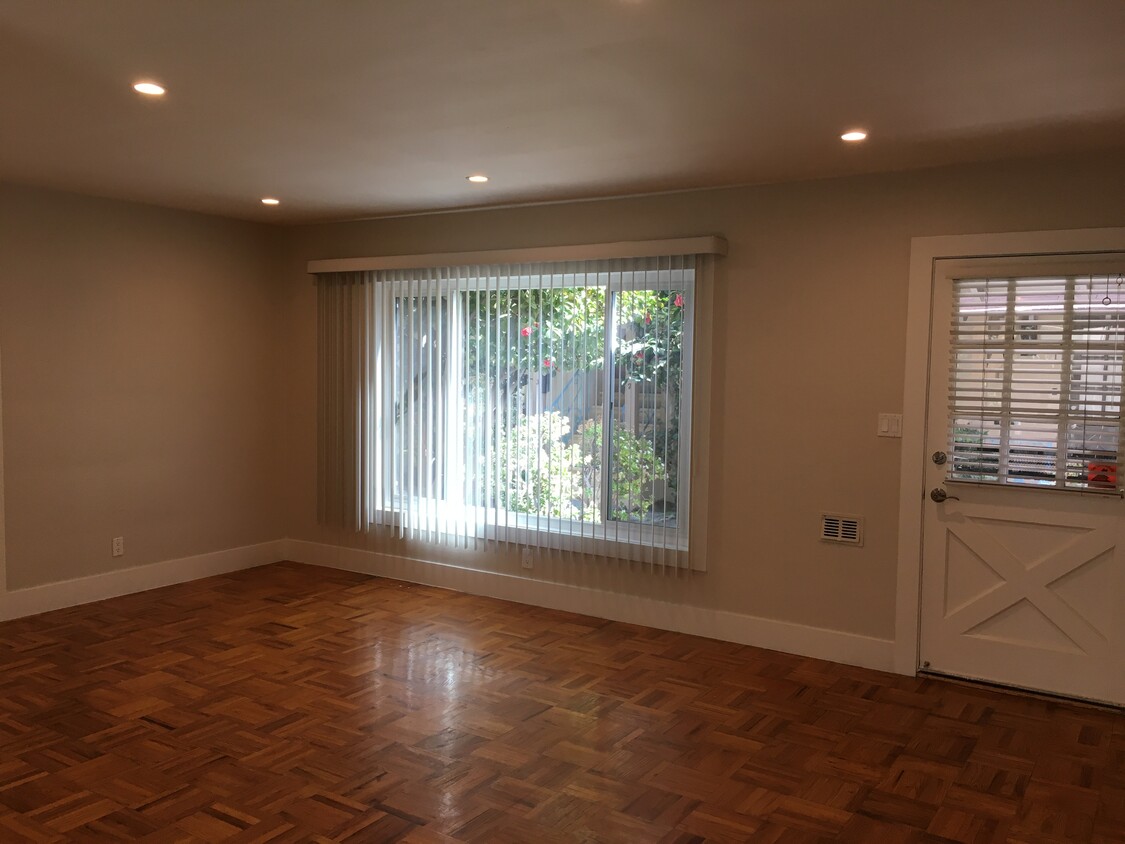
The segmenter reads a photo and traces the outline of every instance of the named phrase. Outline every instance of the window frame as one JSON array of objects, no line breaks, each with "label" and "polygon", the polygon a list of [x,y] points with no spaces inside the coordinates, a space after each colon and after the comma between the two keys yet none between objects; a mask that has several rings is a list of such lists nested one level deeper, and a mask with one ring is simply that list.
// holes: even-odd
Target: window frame
[{"label": "window frame", "polygon": [[[957,319],[955,286],[961,281],[984,280],[1054,279],[1079,281],[1090,276],[1115,276],[1121,272],[1124,257],[1112,251],[1070,255],[1059,253],[1040,255],[969,258],[958,260],[945,259],[944,277],[951,286],[950,303],[950,321]],[[950,456],[946,478],[947,483],[961,485],[979,485],[996,488],[1089,495],[1125,497],[1125,480],[1119,471],[1115,486],[1103,488],[1065,484],[1066,470],[1062,469],[1064,483],[1040,483],[1010,480],[1004,467],[1007,462],[1004,446],[1008,436],[998,434],[998,471],[996,480],[954,477],[955,462],[954,421],[956,416],[952,403],[952,378],[957,369],[951,364],[948,373],[947,398],[950,402],[947,446]],[[1125,358],[1122,360],[1122,389],[1119,406],[1117,458],[1118,466],[1125,451]],[[1005,323],[1010,323],[1013,334],[1022,336],[1025,331],[1018,312],[1005,313]],[[1056,448],[1055,462],[1066,464],[1068,447],[1061,433]],[[1062,432],[1064,419],[1070,422],[1070,412],[1064,406],[1063,393],[1060,389],[1058,423]],[[1019,414],[1003,408],[992,415],[1010,421],[1021,418]],[[1072,342],[1055,346],[1067,359],[1078,346]],[[1007,338],[1000,348],[1014,352],[1023,340]],[[950,331],[950,353],[957,349],[956,332]],[[1044,328],[1038,324],[1029,331],[1038,335]],[[1001,395],[1010,395],[1011,387],[1004,384]],[[1125,301],[1125,287],[1114,293]],[[1064,338],[1069,328],[1067,319],[1062,330]],[[1060,383],[1066,380],[1065,373],[1060,371]],[[1121,349],[1125,355],[1125,342]],[[1070,387],[1067,383],[1067,398]]]},{"label": "window frame", "polygon": [[[416,289],[396,293],[390,284],[375,282],[372,316],[378,326],[393,318],[395,299],[447,299],[445,327],[450,356],[460,357],[466,321],[463,293],[487,291],[596,287],[605,290],[606,298],[602,369],[604,397],[602,405],[602,467],[609,467],[614,419],[612,402],[607,398],[614,394],[619,295],[645,289],[685,293],[678,416],[680,424],[679,440],[687,446],[678,450],[676,528],[647,523],[608,519],[611,471],[602,468],[600,498],[600,524],[470,504],[449,493],[466,487],[445,477],[445,496],[412,496],[407,506],[395,488],[391,465],[375,466],[380,449],[368,450],[373,472],[381,473],[382,496],[372,494],[365,509],[368,527],[387,526],[410,529],[414,513],[436,512],[446,535],[476,535],[488,540],[571,550],[588,550],[592,542],[601,554],[634,559],[633,549],[648,548],[654,535],[674,533],[674,542],[661,545],[687,553],[692,543],[692,477],[698,456],[693,435],[697,405],[695,370],[699,367],[695,333],[701,282],[698,264],[675,268],[643,270],[606,269],[595,272],[555,273],[551,285],[531,285],[532,279],[542,279],[542,273],[516,273],[505,276],[501,286],[495,276],[481,275],[454,278],[444,277],[439,267],[432,270],[439,287],[432,292]],[[373,405],[384,410],[374,415],[371,434],[377,443],[385,430],[387,411],[394,407],[394,391],[386,390],[386,341],[376,342],[376,363],[369,384]],[[465,407],[457,385],[465,379],[464,359],[446,363],[446,408]],[[460,449],[455,425],[446,424],[443,447],[456,458]],[[592,537],[591,524],[605,527],[602,536]],[[692,569],[705,570],[702,555],[691,563]],[[385,333],[394,343],[399,333],[393,330]],[[446,465],[457,466],[464,462],[446,459]]]}]

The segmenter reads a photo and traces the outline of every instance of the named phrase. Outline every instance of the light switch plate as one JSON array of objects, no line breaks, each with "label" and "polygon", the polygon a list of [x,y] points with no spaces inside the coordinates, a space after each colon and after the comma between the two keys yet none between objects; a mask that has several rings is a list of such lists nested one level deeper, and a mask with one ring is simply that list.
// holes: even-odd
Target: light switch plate
[{"label": "light switch plate", "polygon": [[902,438],[902,420],[903,418],[901,413],[878,413],[878,421],[877,434],[881,437]]}]

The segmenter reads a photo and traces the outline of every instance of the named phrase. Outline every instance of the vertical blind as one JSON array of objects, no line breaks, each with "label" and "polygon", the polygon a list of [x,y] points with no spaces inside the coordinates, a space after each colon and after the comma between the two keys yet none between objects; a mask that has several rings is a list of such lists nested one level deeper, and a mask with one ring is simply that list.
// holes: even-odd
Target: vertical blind
[{"label": "vertical blind", "polygon": [[326,273],[318,276],[319,408],[319,506],[321,522],[381,531],[396,537],[474,547],[492,541],[640,560],[660,566],[687,566],[690,515],[692,354],[697,256],[664,257]]},{"label": "vertical blind", "polygon": [[949,396],[950,479],[955,480],[1088,491],[1118,491],[1118,456],[1120,452],[1125,293],[1119,274],[1081,277],[1039,277],[964,279],[954,281]]}]

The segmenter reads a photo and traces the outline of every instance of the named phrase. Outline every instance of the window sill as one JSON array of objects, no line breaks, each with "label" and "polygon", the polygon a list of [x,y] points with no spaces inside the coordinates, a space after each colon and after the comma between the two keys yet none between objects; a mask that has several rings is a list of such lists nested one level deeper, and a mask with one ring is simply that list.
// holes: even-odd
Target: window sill
[{"label": "window sill", "polygon": [[688,569],[689,538],[676,528],[621,522],[597,524],[489,510],[487,522],[482,507],[452,510],[447,506],[441,511],[423,506],[413,510],[418,516],[391,509],[378,510],[369,521],[373,528],[391,528],[409,536],[450,544],[481,540],[572,552]]}]

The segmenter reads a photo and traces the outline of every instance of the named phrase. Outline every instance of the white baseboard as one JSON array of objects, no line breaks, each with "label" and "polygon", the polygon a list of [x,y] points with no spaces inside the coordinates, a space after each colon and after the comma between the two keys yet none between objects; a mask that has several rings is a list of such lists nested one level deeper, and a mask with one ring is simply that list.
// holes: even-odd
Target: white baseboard
[{"label": "white baseboard", "polygon": [[305,541],[283,539],[0,593],[0,621],[21,617],[286,560],[359,572],[613,620],[691,634],[886,671],[893,671],[893,641],[857,634],[736,613],[683,605],[625,594],[405,558],[368,551]]},{"label": "white baseboard", "polygon": [[370,574],[516,602],[707,637],[885,671],[893,671],[893,641],[868,636],[747,615],[677,604],[624,594],[404,558],[368,551],[298,540],[281,541],[283,559]]},{"label": "white baseboard", "polygon": [[0,620],[12,619],[198,579],[284,560],[284,540],[275,540],[262,543],[124,569],[0,593]]}]

